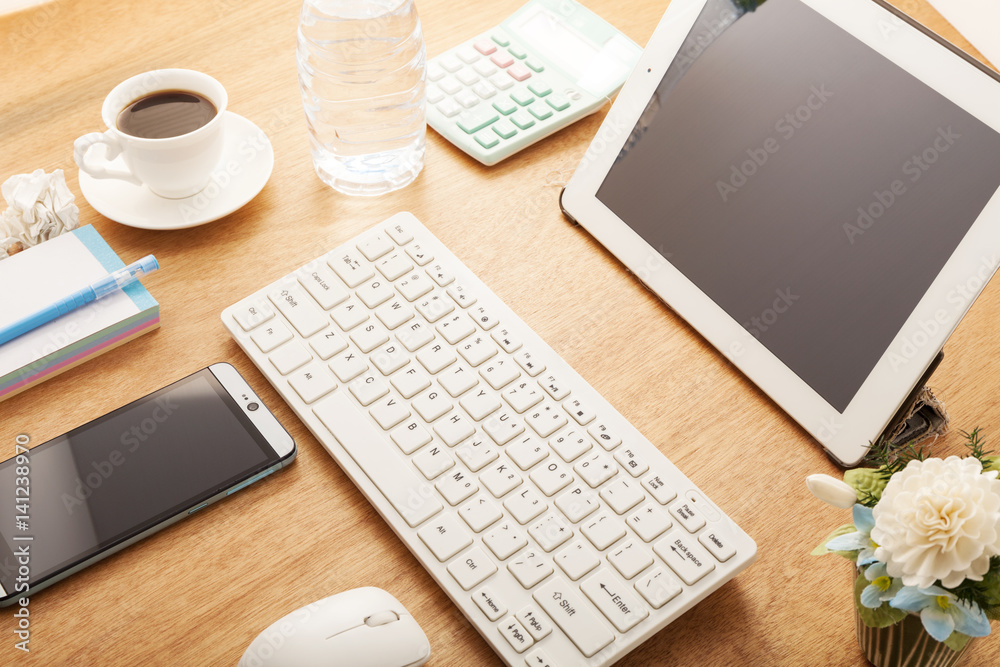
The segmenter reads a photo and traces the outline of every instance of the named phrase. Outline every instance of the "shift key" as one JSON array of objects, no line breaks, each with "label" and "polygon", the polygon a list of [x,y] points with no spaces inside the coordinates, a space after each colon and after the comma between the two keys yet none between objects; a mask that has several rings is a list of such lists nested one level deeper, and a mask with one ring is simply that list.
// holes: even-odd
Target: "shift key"
[{"label": "shift key", "polygon": [[583,654],[589,658],[614,641],[614,635],[599,617],[592,613],[583,600],[576,592],[574,587],[557,577],[535,591],[532,596],[554,622],[560,627]]},{"label": "shift key", "polygon": [[330,319],[316,304],[312,297],[307,294],[298,284],[288,284],[288,285],[270,292],[268,297],[299,333],[302,337],[308,337],[318,332],[330,324]]}]

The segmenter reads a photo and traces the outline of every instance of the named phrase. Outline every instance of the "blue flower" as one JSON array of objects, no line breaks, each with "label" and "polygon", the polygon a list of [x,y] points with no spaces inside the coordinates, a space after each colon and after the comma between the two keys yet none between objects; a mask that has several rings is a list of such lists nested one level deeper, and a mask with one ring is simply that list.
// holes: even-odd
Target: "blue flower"
[{"label": "blue flower", "polygon": [[874,555],[877,545],[871,540],[870,533],[875,524],[873,516],[872,509],[856,503],[853,508],[853,522],[857,532],[844,534],[834,538],[826,544],[826,549],[830,551],[858,551],[856,565],[861,566],[868,565],[877,561]]},{"label": "blue flower", "polygon": [[923,626],[930,636],[943,643],[955,630],[971,637],[987,636],[990,632],[989,621],[984,612],[975,604],[961,601],[953,594],[938,586],[920,588],[913,586],[903,586],[890,602],[891,607],[910,612],[919,612]]},{"label": "blue flower", "polygon": [[883,602],[892,600],[897,593],[902,587],[902,581],[888,577],[886,563],[876,562],[868,567],[864,573],[865,578],[871,582],[861,593],[860,600],[865,607],[875,609],[881,606]]}]

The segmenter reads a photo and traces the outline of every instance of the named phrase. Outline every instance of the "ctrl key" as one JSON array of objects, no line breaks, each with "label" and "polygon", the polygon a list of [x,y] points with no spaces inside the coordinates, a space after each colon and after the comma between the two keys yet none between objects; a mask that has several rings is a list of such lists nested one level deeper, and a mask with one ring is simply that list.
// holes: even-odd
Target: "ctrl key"
[{"label": "ctrl key", "polygon": [[605,623],[598,618],[583,601],[573,588],[560,578],[556,577],[537,589],[532,595],[535,600],[548,615],[565,633],[585,657],[591,657],[614,641],[614,635]]},{"label": "ctrl key", "polygon": [[455,559],[448,565],[447,569],[464,590],[468,591],[491,576],[497,571],[497,567],[492,559],[488,557],[479,547],[475,547]]}]

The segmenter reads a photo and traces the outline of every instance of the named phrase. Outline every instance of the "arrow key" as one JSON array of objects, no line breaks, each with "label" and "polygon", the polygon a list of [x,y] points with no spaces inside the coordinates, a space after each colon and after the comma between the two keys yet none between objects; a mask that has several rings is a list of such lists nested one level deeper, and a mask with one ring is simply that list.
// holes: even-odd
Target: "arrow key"
[{"label": "arrow key", "polygon": [[533,651],[526,657],[525,662],[528,667],[555,667],[555,664],[543,650],[539,648]]},{"label": "arrow key", "polygon": [[522,653],[534,644],[534,640],[519,622],[512,616],[501,622],[498,628],[500,632],[507,640],[517,653]]},{"label": "arrow key", "polygon": [[473,595],[473,600],[491,622],[495,622],[507,611],[506,608],[498,596],[488,586],[484,586]]}]

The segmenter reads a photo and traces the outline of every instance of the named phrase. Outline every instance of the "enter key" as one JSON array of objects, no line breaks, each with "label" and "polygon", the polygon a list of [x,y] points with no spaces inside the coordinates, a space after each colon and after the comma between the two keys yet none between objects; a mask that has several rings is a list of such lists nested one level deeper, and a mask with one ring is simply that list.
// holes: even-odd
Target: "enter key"
[{"label": "enter key", "polygon": [[627,586],[616,577],[606,568],[602,568],[583,583],[581,588],[585,594],[620,632],[626,632],[648,616],[648,612],[638,598],[630,593]]}]

